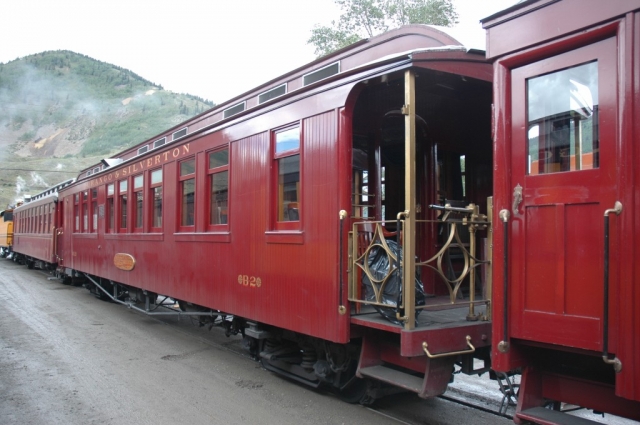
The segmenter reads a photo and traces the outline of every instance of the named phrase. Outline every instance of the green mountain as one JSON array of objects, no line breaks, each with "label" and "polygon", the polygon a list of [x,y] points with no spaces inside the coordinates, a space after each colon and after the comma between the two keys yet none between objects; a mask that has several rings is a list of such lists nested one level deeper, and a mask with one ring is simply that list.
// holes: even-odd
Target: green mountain
[{"label": "green mountain", "polygon": [[195,96],[170,92],[128,70],[69,51],[50,51],[25,57],[0,65],[0,209],[27,194],[33,195],[58,182],[76,176],[78,171],[114,153],[141,142],[177,124],[214,106],[212,102]]}]

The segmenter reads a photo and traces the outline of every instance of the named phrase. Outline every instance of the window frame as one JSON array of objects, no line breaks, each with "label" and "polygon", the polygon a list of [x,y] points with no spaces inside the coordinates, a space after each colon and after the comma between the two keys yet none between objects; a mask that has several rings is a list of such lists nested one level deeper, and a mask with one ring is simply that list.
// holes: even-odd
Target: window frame
[{"label": "window frame", "polygon": [[[274,231],[300,231],[302,227],[303,217],[302,195],[303,193],[303,146],[303,126],[301,122],[294,123],[280,127],[271,131],[272,182],[271,189],[271,200],[272,204],[271,211],[271,229]],[[279,182],[280,160],[298,155],[298,179],[296,191],[296,195],[298,206],[298,220],[280,220],[281,214],[280,208],[285,200],[280,198],[280,186]],[[289,131],[298,128],[298,147],[277,152],[277,135]],[[285,215],[283,210],[282,215]]]},{"label": "window frame", "polygon": [[[591,77],[595,76],[595,92],[597,96],[599,89],[599,64],[597,59],[591,59],[586,61],[566,67],[555,69],[536,75],[527,76],[524,81],[526,93],[525,114],[525,124],[527,129],[526,146],[525,151],[528,155],[527,162],[526,175],[535,176],[539,175],[590,170],[599,167],[599,102],[596,97],[595,105],[591,104],[591,115],[587,118],[577,112],[578,105],[572,105],[570,100],[566,111],[539,117],[531,118],[532,112],[538,104],[531,100],[531,93],[535,92],[543,100],[551,98],[562,98],[562,94],[568,95],[572,90],[570,84],[565,84],[561,89],[566,89],[565,94],[554,91],[535,90],[539,81],[549,81],[550,78],[563,79],[580,85],[587,89],[589,98],[593,92],[588,87],[570,77],[580,73],[588,74],[591,67]],[[537,158],[531,156],[533,139],[535,139]],[[591,144],[586,153],[583,148],[587,138]],[[582,135],[588,124],[591,128],[586,133],[584,142]],[[561,123],[565,125],[557,129],[553,126]],[[553,135],[565,132],[564,137]],[[574,154],[570,153],[574,148]]]},{"label": "window frame", "polygon": [[[130,195],[129,196],[130,189],[129,178],[127,177],[123,179],[117,181],[117,200],[118,198],[116,213],[116,225],[117,233],[129,233],[130,215],[128,211]],[[123,192],[122,187],[122,183],[126,183],[126,188]],[[123,209],[123,195],[126,202]],[[124,219],[124,227],[123,224],[123,217]]]},{"label": "window frame", "polygon": [[[145,224],[145,207],[144,203],[145,181],[144,173],[132,177],[133,186],[132,189],[132,202],[133,200],[131,223],[133,233],[140,233],[144,232]],[[138,179],[142,180],[140,186],[136,186],[136,180]]]},{"label": "window frame", "polygon": [[81,232],[80,223],[80,194],[81,193],[77,192],[73,195],[74,205],[74,222],[73,233],[79,233]]},{"label": "window frame", "polygon": [[[147,203],[149,211],[148,215],[149,217],[149,223],[150,232],[154,233],[158,233],[162,232],[164,220],[164,206],[163,202],[164,198],[164,188],[163,184],[164,178],[164,169],[161,167],[149,171],[148,199]],[[155,227],[155,213],[156,209],[155,198],[155,192],[157,188],[160,188],[160,227]],[[161,173],[161,178],[159,182],[153,184],[153,174],[158,171]]]},{"label": "window frame", "polygon": [[[116,214],[115,201],[116,183],[109,183],[105,186],[106,200],[106,220],[105,233],[116,233]],[[111,194],[109,193],[109,189],[110,185],[112,188]]]},{"label": "window frame", "polygon": [[89,208],[90,203],[89,202],[89,190],[87,189],[81,191],[81,206],[82,204],[81,211],[82,215],[81,226],[81,233],[89,233],[89,217],[90,213]]},{"label": "window frame", "polygon": [[[230,147],[228,144],[206,152],[206,163],[207,167],[206,172],[206,227],[207,231],[225,231],[229,229],[230,215],[230,185],[231,175],[230,170],[231,154]],[[212,223],[212,201],[213,189],[212,185],[214,176],[227,172],[227,186],[226,209],[226,223]],[[215,166],[212,167],[211,162],[211,154],[217,153],[227,151],[227,162],[225,165]]]},{"label": "window frame", "polygon": [[[177,162],[177,178],[178,182],[177,187],[177,200],[176,204],[177,212],[176,219],[178,232],[195,232],[195,226],[197,219],[196,215],[197,207],[196,202],[197,204],[197,162],[195,156],[190,156]],[[184,189],[185,181],[193,180],[193,204],[192,209],[193,215],[192,224],[183,225],[183,207]],[[182,165],[191,161],[193,162],[193,171],[187,174],[182,175]]]},{"label": "window frame", "polygon": [[90,191],[90,228],[91,233],[97,233],[98,231],[99,220],[98,213],[98,189],[93,187]]}]

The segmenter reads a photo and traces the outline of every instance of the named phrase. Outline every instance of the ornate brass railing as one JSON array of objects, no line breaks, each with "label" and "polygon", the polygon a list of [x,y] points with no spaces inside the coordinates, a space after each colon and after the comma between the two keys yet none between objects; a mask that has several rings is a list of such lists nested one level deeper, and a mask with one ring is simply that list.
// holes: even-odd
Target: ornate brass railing
[{"label": "ornate brass railing", "polygon": [[[468,320],[477,320],[481,317],[475,314],[475,305],[480,304],[490,305],[490,298],[475,300],[477,270],[480,266],[490,264],[490,256],[491,242],[489,237],[488,250],[485,260],[477,257],[477,244],[476,231],[488,229],[491,236],[490,225],[491,227],[490,215],[481,215],[476,204],[471,204],[463,208],[452,207],[448,205],[443,206],[433,205],[429,208],[440,210],[443,214],[441,218],[436,221],[439,225],[448,227],[446,239],[435,255],[424,261],[417,261],[414,266],[428,268],[434,271],[446,285],[449,292],[449,304],[433,304],[417,307],[419,309],[438,308],[453,304],[469,304]],[[457,274],[448,263],[445,271],[443,264],[455,252],[461,259],[461,269]],[[460,288],[467,279],[469,283],[469,300],[465,302],[457,301]],[[464,227],[470,236],[467,244],[461,240],[460,231]],[[416,223],[433,223],[433,220],[416,220]],[[488,289],[490,282],[485,282]],[[485,320],[489,313],[485,312]],[[489,211],[492,205],[489,201]]]},{"label": "ornate brass railing", "polygon": [[[445,284],[449,293],[449,302],[442,304],[427,303],[423,306],[405,306],[402,298],[395,300],[383,299],[384,289],[395,272],[402,277],[401,271],[404,267],[404,260],[398,257],[389,246],[388,240],[393,239],[399,245],[403,244],[404,220],[390,221],[377,221],[355,222],[349,235],[348,298],[353,303],[395,308],[402,312],[410,308],[417,309],[438,309],[453,305],[469,305],[468,320],[478,320],[481,316],[475,313],[474,306],[482,304],[487,305],[483,319],[490,318],[490,278],[490,267],[485,280],[486,295],[484,299],[475,299],[477,271],[481,266],[490,264],[492,242],[491,237],[491,201],[488,205],[488,216],[479,214],[477,206],[472,204],[462,208],[447,206],[430,206],[443,212],[439,220],[416,220],[416,227],[425,226],[433,226],[433,229],[446,229],[446,234],[440,239],[445,241],[437,247],[437,252],[425,261],[415,260],[415,268],[431,269]],[[389,266],[383,276],[370,269],[369,259],[373,250],[382,250],[387,257]],[[488,229],[487,245],[484,260],[477,257],[476,231]],[[365,300],[362,281],[364,275],[370,280],[373,299]],[[457,300],[461,287],[466,281],[469,285],[469,298],[465,301]],[[453,254],[457,255],[459,267],[456,271],[448,261]],[[461,240],[460,229],[465,229],[469,236],[468,242]],[[401,233],[387,231],[390,225],[394,226]]]},{"label": "ornate brass railing", "polygon": [[[394,237],[395,233],[387,232],[384,227],[388,223],[395,224],[399,222],[372,221],[354,223],[350,234],[349,245],[350,258],[348,271],[349,275],[349,301],[357,303],[390,307],[397,307],[397,303],[393,305],[383,302],[382,297],[385,287],[391,277],[401,266],[399,259],[389,247],[387,238]],[[389,267],[383,277],[377,276],[370,268],[368,259],[373,249],[382,249],[388,258]],[[364,300],[362,294],[362,274],[366,275],[370,281],[374,296],[374,300]]]}]

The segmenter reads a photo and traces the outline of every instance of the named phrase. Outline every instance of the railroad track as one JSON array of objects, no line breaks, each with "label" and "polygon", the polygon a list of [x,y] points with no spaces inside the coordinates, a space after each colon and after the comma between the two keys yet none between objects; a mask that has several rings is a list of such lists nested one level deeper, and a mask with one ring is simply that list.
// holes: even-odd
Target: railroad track
[{"label": "railroad track", "polygon": [[[513,420],[513,416],[499,412],[500,401],[499,390],[485,388],[492,396],[482,395],[467,392],[463,397],[458,388],[439,397],[437,401],[420,399],[416,395],[406,393],[385,397],[372,406],[363,406],[363,408],[401,424],[416,425],[424,425],[429,419],[428,413],[415,417],[411,414],[407,414],[407,411],[423,410],[427,411],[431,409],[431,404],[443,402],[457,406],[450,406],[449,410],[456,410],[460,407],[490,414],[503,419],[505,424]],[[174,328],[176,332],[180,332],[191,337],[204,344],[231,352],[238,356],[245,358],[252,363],[256,363],[250,357],[243,345],[241,337],[237,336],[224,337],[224,327],[214,326],[209,332],[206,327],[199,327],[194,319],[169,317],[154,317],[153,320],[157,320]],[[495,384],[495,381],[487,381],[487,385]],[[333,396],[333,394],[327,392],[327,396]],[[299,385],[295,382],[290,385]]]}]

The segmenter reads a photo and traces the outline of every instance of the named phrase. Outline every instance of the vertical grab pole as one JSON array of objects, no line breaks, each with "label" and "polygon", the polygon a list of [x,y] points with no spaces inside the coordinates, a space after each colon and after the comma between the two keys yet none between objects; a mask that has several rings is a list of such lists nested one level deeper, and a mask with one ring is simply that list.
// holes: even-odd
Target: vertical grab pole
[{"label": "vertical grab pole", "polygon": [[[403,297],[402,299],[403,291],[399,290],[396,302],[396,316],[398,320],[405,320],[405,309],[403,305]],[[398,247],[402,246],[402,222],[401,218],[405,213],[401,212],[397,214],[396,223],[396,242]],[[403,261],[398,261],[398,266],[397,264],[399,279],[400,277],[400,288],[403,288]],[[390,258],[391,268],[393,268],[393,260],[394,259]]]},{"label": "vertical grab pole", "polygon": [[344,269],[343,271],[344,263],[343,253],[344,237],[344,221],[347,216],[347,213],[344,209],[339,212],[340,225],[339,226],[339,245],[340,243],[339,252],[339,309],[338,311],[340,315],[344,315],[346,312],[346,308],[344,304],[344,286],[343,279]]},{"label": "vertical grab pole", "polygon": [[604,362],[613,366],[616,373],[622,372],[622,362],[616,357],[610,360],[608,350],[608,331],[609,301],[609,216],[612,212],[618,215],[622,212],[622,204],[617,200],[613,209],[607,209],[604,213],[604,294],[603,298],[604,302],[603,315],[603,352],[602,357]]},{"label": "vertical grab pole", "polygon": [[415,264],[416,184],[416,134],[415,130],[416,118],[415,71],[411,70],[405,70],[404,81],[404,104],[402,111],[405,119],[405,200],[403,246],[403,297],[405,309],[405,319],[404,330],[411,330],[415,328],[415,275],[416,271]]},{"label": "vertical grab pole", "polygon": [[476,270],[475,266],[476,248],[476,231],[477,229],[475,221],[478,216],[479,210],[475,204],[470,204],[465,208],[474,210],[469,216],[468,229],[470,238],[469,241],[469,252],[470,256],[469,261],[469,312],[467,316],[467,321],[477,321],[480,316],[475,314],[474,308],[475,306],[475,276]]},{"label": "vertical grab pole", "polygon": [[498,350],[503,353],[508,352],[510,347],[508,340],[508,253],[509,249],[508,244],[508,235],[510,212],[505,209],[500,211],[499,216],[503,223],[503,339],[498,344]]}]

